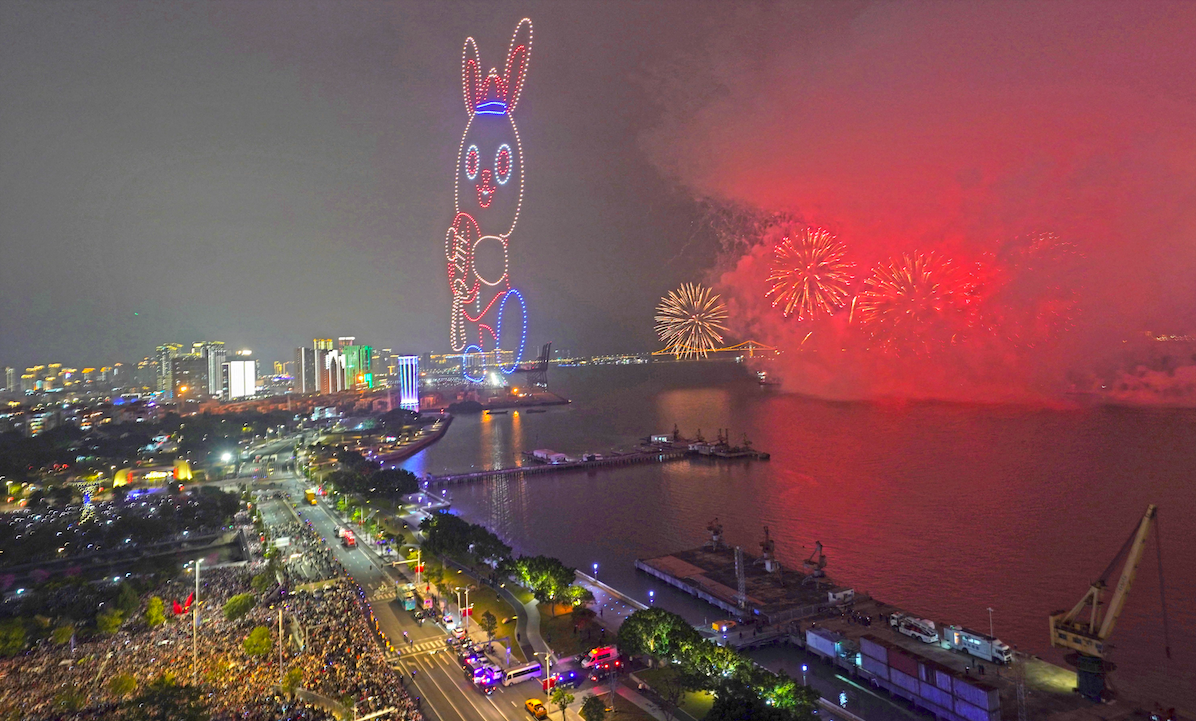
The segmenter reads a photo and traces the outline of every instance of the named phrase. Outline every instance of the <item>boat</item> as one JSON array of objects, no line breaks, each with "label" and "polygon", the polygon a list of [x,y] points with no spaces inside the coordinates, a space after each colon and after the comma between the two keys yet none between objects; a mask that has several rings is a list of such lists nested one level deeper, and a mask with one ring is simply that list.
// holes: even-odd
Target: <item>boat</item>
[{"label": "boat", "polygon": [[758,384],[761,386],[780,386],[782,382],[774,380],[769,380],[766,371],[757,371]]},{"label": "boat", "polygon": [[531,408],[524,411],[527,413],[546,413],[547,411],[546,409],[538,408]]},{"label": "boat", "polygon": [[495,410],[490,410],[486,411],[487,415],[505,414],[509,413],[509,410],[503,409],[499,409]]}]

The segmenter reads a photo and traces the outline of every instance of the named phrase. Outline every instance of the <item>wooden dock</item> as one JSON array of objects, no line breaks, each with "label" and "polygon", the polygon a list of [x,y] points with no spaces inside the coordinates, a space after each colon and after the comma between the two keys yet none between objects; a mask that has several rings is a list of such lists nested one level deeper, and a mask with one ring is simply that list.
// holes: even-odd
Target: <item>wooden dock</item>
[{"label": "wooden dock", "polygon": [[666,451],[639,452],[608,456],[599,459],[552,464],[538,464],[436,476],[430,476],[426,481],[428,485],[447,485],[494,479],[518,479],[528,476],[575,470],[586,470],[646,463],[664,463],[692,457],[689,451],[670,450]]}]

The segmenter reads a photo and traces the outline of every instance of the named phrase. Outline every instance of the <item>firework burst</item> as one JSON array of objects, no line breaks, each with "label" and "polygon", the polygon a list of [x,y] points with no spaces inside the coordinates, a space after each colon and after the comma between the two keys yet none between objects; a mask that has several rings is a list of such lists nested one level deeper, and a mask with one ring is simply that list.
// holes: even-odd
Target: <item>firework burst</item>
[{"label": "firework burst", "polygon": [[864,283],[865,287],[853,303],[853,318],[858,319],[865,331],[887,351],[897,353],[907,349],[922,353],[955,340],[957,317],[960,313],[956,270],[951,262],[933,254],[913,253],[878,265]]},{"label": "firework burst", "polygon": [[726,308],[718,295],[713,295],[709,289],[697,284],[686,284],[662,298],[656,310],[656,330],[661,341],[666,344],[666,350],[678,358],[695,357],[705,357],[722,343],[721,331],[725,330],[723,323],[727,317]]},{"label": "firework burst", "polygon": [[773,263],[767,281],[771,285],[765,297],[771,297],[773,307],[780,307],[786,318],[796,314],[798,321],[810,319],[820,314],[831,315],[846,303],[853,264],[844,260],[846,248],[836,237],[823,230],[806,228],[793,237],[787,236],[775,246]]}]

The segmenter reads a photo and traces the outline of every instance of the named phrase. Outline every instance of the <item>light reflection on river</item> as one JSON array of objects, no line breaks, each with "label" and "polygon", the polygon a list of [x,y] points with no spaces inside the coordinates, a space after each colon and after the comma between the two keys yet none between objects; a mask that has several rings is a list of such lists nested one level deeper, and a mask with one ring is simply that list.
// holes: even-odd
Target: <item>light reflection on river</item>
[{"label": "light reflection on river", "polygon": [[639,438],[678,426],[684,435],[712,438],[724,427],[737,443],[747,434],[756,447],[772,452],[771,462],[680,462],[472,484],[452,488],[454,506],[463,516],[490,526],[521,554],[549,553],[583,569],[598,561],[602,578],[647,601],[647,589],[655,587],[657,601],[698,621],[719,612],[634,571],[632,560],[697,546],[705,540],[705,524],[718,515],[729,541],[755,554],[763,525],[769,525],[784,564],[798,568],[816,539],[825,543],[833,578],[939,621],[986,628],[991,605],[999,637],[1056,660],[1047,643],[1047,613],[1074,604],[1121,546],[1149,501],[1160,505],[1174,660],[1164,659],[1157,572],[1152,543],[1114,638],[1119,683],[1196,708],[1196,539],[1189,520],[1196,511],[1196,411],[1107,408],[1044,408],[926,403],[835,403],[761,389],[741,367],[722,363],[698,363],[552,370],[553,387],[575,403],[543,413],[458,417],[443,440],[405,464],[418,474],[514,465],[525,449],[548,448],[574,455],[632,447]]}]

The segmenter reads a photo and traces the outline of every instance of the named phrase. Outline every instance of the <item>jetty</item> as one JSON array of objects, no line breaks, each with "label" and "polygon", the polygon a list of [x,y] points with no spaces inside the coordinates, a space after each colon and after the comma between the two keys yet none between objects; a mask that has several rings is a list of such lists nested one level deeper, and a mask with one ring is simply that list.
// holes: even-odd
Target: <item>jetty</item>
[{"label": "jetty", "polygon": [[636,451],[632,453],[614,454],[588,460],[576,460],[557,463],[538,463],[504,468],[483,470],[426,477],[425,482],[429,485],[448,485],[487,480],[497,480],[520,479],[526,476],[539,475],[576,470],[587,470],[647,463],[662,463],[680,460],[690,457],[689,451],[670,450],[655,452]]}]

